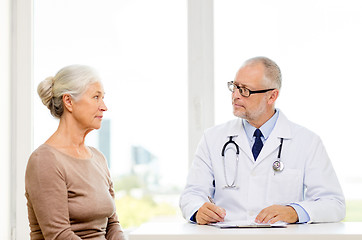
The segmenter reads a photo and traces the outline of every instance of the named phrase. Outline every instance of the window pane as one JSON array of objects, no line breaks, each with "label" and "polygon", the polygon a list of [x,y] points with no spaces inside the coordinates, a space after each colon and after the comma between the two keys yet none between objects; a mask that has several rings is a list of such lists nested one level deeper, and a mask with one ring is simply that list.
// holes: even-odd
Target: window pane
[{"label": "window pane", "polygon": [[[172,215],[179,214],[178,206],[178,196],[184,185],[187,168],[187,70],[186,1],[149,0],[108,0],[104,1],[92,0],[39,0],[34,2],[34,57],[35,89],[41,80],[48,76],[53,75],[62,67],[71,64],[85,64],[95,67],[101,75],[106,93],[105,100],[108,110],[105,114],[101,130],[91,132],[87,138],[87,144],[96,147],[102,151],[108,159],[117,194],[117,208],[122,225],[126,228],[138,225],[156,215]],[[38,96],[34,94],[35,115],[34,144],[36,149],[57,129],[58,121],[52,118],[48,110],[42,104]],[[133,209],[130,204],[126,206],[130,202],[139,204]]]},{"label": "window pane", "polygon": [[[220,123],[233,118],[230,93],[227,89],[226,82],[232,80],[243,61],[251,57],[263,55],[269,57],[277,62],[281,68],[283,76],[283,85],[280,97],[277,102],[277,107],[287,114],[289,119],[310,129],[320,135],[326,147],[343,188],[347,201],[347,220],[361,220],[362,209],[353,208],[353,206],[361,206],[362,198],[362,178],[360,172],[362,165],[359,149],[362,126],[358,123],[361,117],[359,108],[361,81],[357,80],[359,76],[362,34],[359,30],[362,23],[362,2],[357,0],[335,1],[323,0],[289,1],[285,0],[271,1],[266,0],[254,1],[226,0],[215,0],[215,67],[216,123]],[[360,211],[359,218],[352,217],[352,212]]]}]

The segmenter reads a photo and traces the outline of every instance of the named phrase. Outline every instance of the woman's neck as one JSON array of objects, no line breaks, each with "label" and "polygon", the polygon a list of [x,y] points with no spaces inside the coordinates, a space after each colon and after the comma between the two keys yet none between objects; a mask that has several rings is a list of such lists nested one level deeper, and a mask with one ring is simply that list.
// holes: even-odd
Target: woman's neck
[{"label": "woman's neck", "polygon": [[46,144],[50,145],[59,150],[63,152],[76,158],[81,158],[85,159],[90,158],[91,154],[89,149],[85,144],[85,139],[86,135],[90,132],[89,130],[81,129],[78,123],[65,118],[61,118],[59,124],[58,128],[50,138],[46,142]]}]

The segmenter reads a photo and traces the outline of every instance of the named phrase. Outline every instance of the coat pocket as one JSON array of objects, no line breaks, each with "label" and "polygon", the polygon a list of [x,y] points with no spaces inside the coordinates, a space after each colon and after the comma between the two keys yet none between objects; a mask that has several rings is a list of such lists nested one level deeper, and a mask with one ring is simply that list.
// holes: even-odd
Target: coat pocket
[{"label": "coat pocket", "polygon": [[269,205],[278,204],[283,205],[303,200],[302,199],[303,193],[303,180],[302,171],[297,169],[285,169],[281,172],[276,173],[272,172],[268,178],[267,197],[267,201]]}]

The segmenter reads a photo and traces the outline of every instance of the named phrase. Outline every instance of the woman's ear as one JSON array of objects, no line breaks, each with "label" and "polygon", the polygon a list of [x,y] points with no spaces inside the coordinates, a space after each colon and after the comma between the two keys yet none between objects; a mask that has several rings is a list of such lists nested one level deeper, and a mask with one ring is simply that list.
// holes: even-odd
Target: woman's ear
[{"label": "woman's ear", "polygon": [[62,98],[64,106],[64,108],[68,110],[70,112],[72,112],[73,108],[73,104],[72,97],[68,94],[64,94]]}]

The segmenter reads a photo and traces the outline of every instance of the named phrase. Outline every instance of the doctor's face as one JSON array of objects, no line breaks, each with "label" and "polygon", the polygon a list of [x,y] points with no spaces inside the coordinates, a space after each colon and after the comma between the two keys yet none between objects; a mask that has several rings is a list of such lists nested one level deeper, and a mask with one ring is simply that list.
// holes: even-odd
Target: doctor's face
[{"label": "doctor's face", "polygon": [[[269,110],[270,106],[268,102],[271,92],[260,93],[252,94],[248,97],[241,96],[238,90],[235,90],[232,94],[232,98],[233,112],[235,116],[248,120],[248,122],[255,126],[259,122],[264,120],[265,116],[269,114]],[[235,77],[234,84],[238,86],[247,88],[253,91],[263,90],[269,88],[266,83],[264,79],[264,65],[261,63],[253,63],[241,67]],[[264,122],[260,123],[263,124]]]}]

